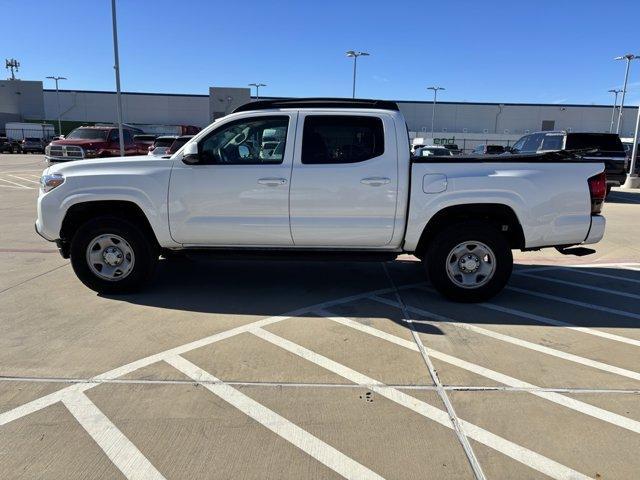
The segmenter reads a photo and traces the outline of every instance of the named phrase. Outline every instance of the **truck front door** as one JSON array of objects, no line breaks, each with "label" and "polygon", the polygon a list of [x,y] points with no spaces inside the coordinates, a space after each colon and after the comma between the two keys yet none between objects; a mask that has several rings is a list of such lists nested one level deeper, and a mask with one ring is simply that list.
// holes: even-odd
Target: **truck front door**
[{"label": "truck front door", "polygon": [[169,188],[169,216],[171,235],[175,241],[188,245],[229,246],[284,246],[293,244],[289,224],[289,194],[296,120],[296,113],[258,114],[254,113],[222,124],[198,141],[198,164],[193,165],[184,163],[179,154],[174,161]]},{"label": "truck front door", "polygon": [[363,113],[343,114],[329,113],[299,113],[297,132],[302,132],[302,141],[297,141],[290,200],[291,229],[295,246],[330,247],[380,247],[390,244],[393,235],[398,191],[398,156],[393,119],[385,114]]}]

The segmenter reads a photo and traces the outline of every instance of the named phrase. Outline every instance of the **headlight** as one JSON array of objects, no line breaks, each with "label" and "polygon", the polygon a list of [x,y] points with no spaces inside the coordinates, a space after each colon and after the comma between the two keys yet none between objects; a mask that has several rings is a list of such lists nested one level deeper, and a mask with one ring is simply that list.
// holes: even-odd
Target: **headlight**
[{"label": "headlight", "polygon": [[52,174],[46,174],[41,177],[40,182],[41,190],[46,193],[63,184],[65,180],[65,176],[59,173]]}]

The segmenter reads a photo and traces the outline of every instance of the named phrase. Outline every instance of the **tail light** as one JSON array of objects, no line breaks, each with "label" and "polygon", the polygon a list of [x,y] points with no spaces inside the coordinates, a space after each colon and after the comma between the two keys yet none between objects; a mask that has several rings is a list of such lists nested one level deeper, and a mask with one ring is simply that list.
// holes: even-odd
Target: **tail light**
[{"label": "tail light", "polygon": [[589,189],[591,201],[591,214],[593,215],[601,213],[602,208],[606,195],[607,190],[606,183],[606,174],[603,172],[588,179]]}]

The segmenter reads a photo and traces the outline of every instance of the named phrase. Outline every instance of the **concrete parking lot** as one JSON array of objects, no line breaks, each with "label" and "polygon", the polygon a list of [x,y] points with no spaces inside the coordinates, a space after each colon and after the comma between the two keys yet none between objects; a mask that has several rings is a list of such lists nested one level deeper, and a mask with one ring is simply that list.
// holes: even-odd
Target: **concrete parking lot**
[{"label": "concrete parking lot", "polygon": [[96,295],[76,279],[67,260],[33,231],[42,155],[0,155],[0,271],[0,478],[254,479],[345,478],[636,479],[640,470],[640,193],[614,190],[604,209],[609,227],[595,255],[579,258],[548,251],[515,254],[517,265],[508,289],[489,303],[473,305],[452,304],[435,294],[423,277],[420,263],[408,255],[393,263],[351,263],[163,260],[153,286],[141,294],[113,297]]}]

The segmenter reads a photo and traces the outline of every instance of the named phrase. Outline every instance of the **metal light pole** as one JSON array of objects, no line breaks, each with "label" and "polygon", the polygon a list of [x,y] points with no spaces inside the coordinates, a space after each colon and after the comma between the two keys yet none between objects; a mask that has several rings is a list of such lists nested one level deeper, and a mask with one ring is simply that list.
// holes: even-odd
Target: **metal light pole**
[{"label": "metal light pole", "polygon": [[56,95],[57,104],[58,134],[62,136],[61,123],[61,113],[59,97],[59,93],[58,82],[61,80],[67,80],[67,78],[66,77],[54,76],[47,76],[46,79],[51,79],[55,81]]},{"label": "metal light pole", "polygon": [[346,52],[346,56],[354,58],[353,69],[353,77],[352,94],[352,98],[355,98],[356,84],[357,61],[358,56],[370,56],[370,54],[366,52],[363,52],[350,50]]},{"label": "metal light pole", "polygon": [[637,160],[638,148],[638,140],[640,125],[640,105],[638,111],[634,133],[633,143],[629,173],[625,182],[623,185],[623,188],[628,189],[635,189],[640,188],[640,178],[635,172]]},{"label": "metal light pole", "polygon": [[622,120],[625,96],[627,88],[628,75],[629,75],[630,62],[635,59],[640,58],[636,55],[632,54],[626,54],[622,56],[615,57],[615,60],[626,60],[625,76],[624,81],[622,92],[621,102],[618,117],[616,129],[616,133],[619,134]]},{"label": "metal light pole", "polygon": [[250,86],[252,86],[256,88],[256,100],[259,100],[259,88],[261,87],[265,87],[268,85],[261,83],[251,83],[247,85]]},{"label": "metal light pole", "polygon": [[612,110],[610,126],[610,132],[608,133],[612,133],[613,131],[614,120],[616,108],[617,108],[617,102],[618,94],[622,92],[622,90],[620,89],[611,89],[607,91],[615,95],[614,100],[614,102]]},{"label": "metal light pole", "polygon": [[111,0],[112,12],[113,44],[114,43],[114,64],[116,83],[117,113],[118,120],[119,142],[120,155],[124,157],[125,153],[124,146],[123,129],[121,93],[120,84],[119,56],[118,47],[116,13],[116,5],[115,0]]},{"label": "metal light pole", "polygon": [[437,97],[437,91],[441,90],[445,90],[445,88],[444,87],[436,86],[431,86],[426,88],[429,90],[433,90],[434,94],[433,99],[432,118],[431,125],[431,138],[433,142],[434,136],[434,131],[435,113]]}]

